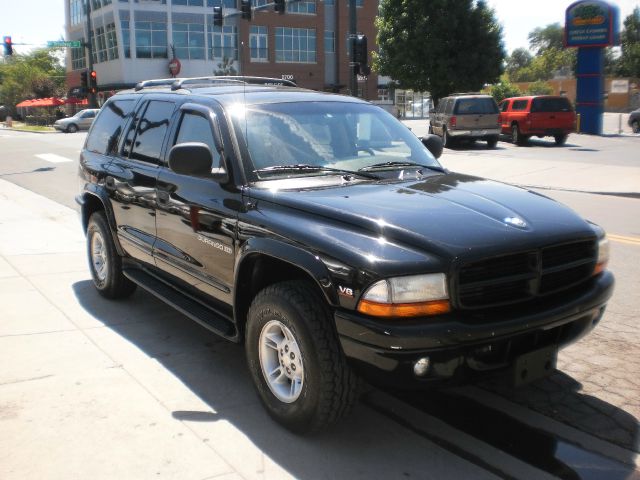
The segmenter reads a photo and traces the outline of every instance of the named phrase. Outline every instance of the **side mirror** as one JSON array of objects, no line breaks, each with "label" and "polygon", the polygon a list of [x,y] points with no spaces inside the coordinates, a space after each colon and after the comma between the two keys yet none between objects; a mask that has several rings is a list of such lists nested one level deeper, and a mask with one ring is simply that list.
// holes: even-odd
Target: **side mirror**
[{"label": "side mirror", "polygon": [[439,158],[442,154],[443,150],[443,144],[442,139],[438,136],[433,134],[429,134],[421,138],[422,142],[435,158]]},{"label": "side mirror", "polygon": [[223,183],[228,180],[228,174],[224,168],[212,168],[213,160],[212,154],[208,145],[198,142],[187,142],[179,144],[173,146],[169,153],[169,168],[176,173],[190,176],[211,178],[218,182]]}]

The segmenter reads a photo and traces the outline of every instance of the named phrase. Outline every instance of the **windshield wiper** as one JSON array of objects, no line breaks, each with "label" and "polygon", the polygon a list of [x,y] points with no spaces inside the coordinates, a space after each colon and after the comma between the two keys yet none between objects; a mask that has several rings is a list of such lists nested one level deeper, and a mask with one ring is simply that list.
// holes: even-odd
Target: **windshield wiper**
[{"label": "windshield wiper", "polygon": [[358,172],[373,170],[381,170],[389,168],[400,167],[407,167],[426,168],[430,170],[439,172],[446,173],[446,171],[443,167],[432,165],[426,165],[408,161],[389,161],[378,163],[361,168]]},{"label": "windshield wiper", "polygon": [[360,171],[354,171],[329,167],[306,164],[293,164],[289,165],[275,165],[254,170],[254,173],[264,173],[293,171],[298,172],[312,172],[316,171],[319,172],[324,171],[356,176],[377,180],[381,179],[378,175],[367,173]]}]

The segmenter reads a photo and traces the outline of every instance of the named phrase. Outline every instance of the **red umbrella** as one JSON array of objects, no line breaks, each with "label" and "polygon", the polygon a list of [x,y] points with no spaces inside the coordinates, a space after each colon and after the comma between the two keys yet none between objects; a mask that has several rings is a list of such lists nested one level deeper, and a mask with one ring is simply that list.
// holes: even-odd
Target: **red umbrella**
[{"label": "red umbrella", "polygon": [[33,102],[37,101],[33,99],[27,99],[29,100],[25,100],[17,104],[16,107],[29,107],[33,106]]},{"label": "red umbrella", "polygon": [[37,99],[29,106],[38,107],[47,107],[58,106],[64,104],[64,102],[62,99],[54,97],[50,97],[48,98],[43,98]]}]

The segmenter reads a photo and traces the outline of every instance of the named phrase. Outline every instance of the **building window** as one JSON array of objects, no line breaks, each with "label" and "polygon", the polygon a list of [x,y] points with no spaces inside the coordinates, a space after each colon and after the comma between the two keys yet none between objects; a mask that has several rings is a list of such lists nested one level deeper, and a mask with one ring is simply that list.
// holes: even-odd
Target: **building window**
[{"label": "building window", "polygon": [[125,58],[131,58],[130,39],[130,25],[129,21],[121,21],[121,25],[123,44],[123,50]]},{"label": "building window", "polygon": [[266,26],[251,26],[250,33],[250,57],[252,62],[268,62],[268,30]]},{"label": "building window", "polygon": [[253,5],[255,7],[263,7],[273,2],[270,1],[272,0],[254,0]]},{"label": "building window", "polygon": [[356,7],[363,7],[364,5],[364,0],[356,0]]},{"label": "building window", "polygon": [[285,63],[316,63],[316,33],[315,29],[276,27],[276,62]]},{"label": "building window", "polygon": [[335,32],[333,31],[325,31],[324,42],[324,49],[325,53],[335,53]]},{"label": "building window", "polygon": [[288,1],[286,4],[286,10],[288,13],[311,14],[316,14],[316,4],[315,0],[313,1],[298,1],[289,3]]},{"label": "building window", "polygon": [[167,58],[167,26],[165,22],[135,22],[136,58]]},{"label": "building window", "polygon": [[93,61],[95,63],[99,63],[104,62],[108,60],[107,48],[106,43],[105,31],[103,27],[98,27],[93,33],[92,31]]},{"label": "building window", "polygon": [[110,60],[119,59],[118,49],[117,36],[116,32],[115,23],[109,23],[106,28],[106,43],[108,59]]},{"label": "building window", "polygon": [[91,7],[92,11],[94,11],[99,9],[103,6],[102,5],[100,0],[91,0]]},{"label": "building window", "polygon": [[[72,70],[78,70],[86,68],[86,64],[85,51],[84,47],[78,48],[71,48],[72,66]],[[80,40],[84,42],[84,39]]]},{"label": "building window", "polygon": [[236,0],[207,0],[207,7],[222,6],[220,7],[229,8],[236,8]]},{"label": "building window", "polygon": [[83,5],[83,0],[70,0],[69,7],[70,5],[70,22],[72,26],[78,25],[82,23],[83,19],[84,12]]},{"label": "building window", "polygon": [[221,60],[226,59],[238,60],[237,51],[237,28],[234,26],[218,26],[208,25],[210,51],[210,55],[209,59],[214,60]]},{"label": "building window", "polygon": [[203,0],[172,0],[172,4],[175,5],[194,6],[198,6],[202,7],[204,4]]},{"label": "building window", "polygon": [[178,58],[189,59],[205,59],[204,28],[204,24],[180,23],[173,23],[173,44],[175,48],[175,53]]},{"label": "building window", "polygon": [[325,5],[334,5],[335,3],[335,1],[333,0],[324,0]]}]

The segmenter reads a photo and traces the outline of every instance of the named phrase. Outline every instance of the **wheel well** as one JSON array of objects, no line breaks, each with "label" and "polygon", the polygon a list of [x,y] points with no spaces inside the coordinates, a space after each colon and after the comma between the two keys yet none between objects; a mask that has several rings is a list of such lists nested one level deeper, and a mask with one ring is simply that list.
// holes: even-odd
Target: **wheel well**
[{"label": "wheel well", "polygon": [[97,197],[93,195],[89,194],[85,194],[83,207],[82,208],[82,224],[83,230],[86,234],[89,219],[94,212],[105,209],[103,204],[101,200]]},{"label": "wheel well", "polygon": [[247,312],[253,299],[258,292],[270,285],[288,280],[306,280],[315,287],[324,299],[324,295],[309,273],[297,266],[277,258],[261,254],[254,254],[249,258],[245,259],[238,273],[235,289],[235,312],[236,324],[241,342],[244,336]]}]

